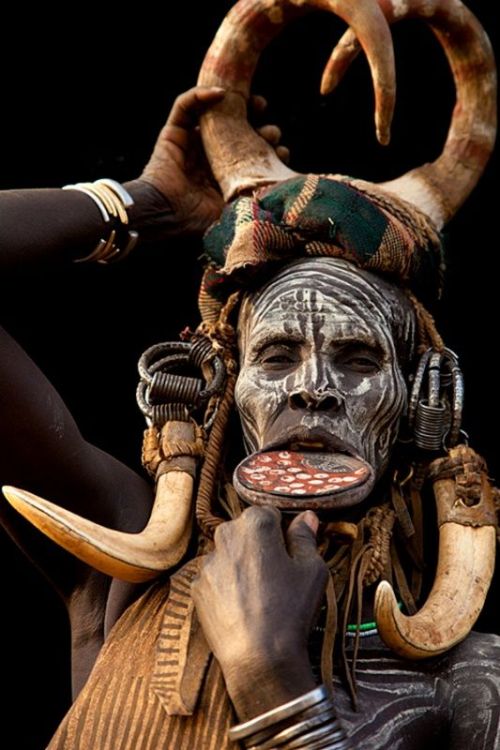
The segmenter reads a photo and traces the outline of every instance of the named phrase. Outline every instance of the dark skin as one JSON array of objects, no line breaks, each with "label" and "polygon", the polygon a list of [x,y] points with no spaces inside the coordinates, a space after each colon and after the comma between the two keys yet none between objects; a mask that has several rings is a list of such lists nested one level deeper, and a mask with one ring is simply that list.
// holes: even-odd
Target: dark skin
[{"label": "dark skin", "polygon": [[[224,204],[218,187],[213,179],[205,156],[197,123],[200,114],[207,108],[223,98],[224,90],[217,87],[208,88],[198,87],[185,92],[177,98],[165,125],[160,133],[151,157],[140,178],[151,184],[166,197],[175,214],[175,234],[179,236],[188,234],[201,236],[211,223],[219,217]],[[288,160],[289,153],[287,148],[278,144],[282,133],[275,125],[266,125],[258,130],[261,136],[276,147],[277,154],[284,161]],[[265,109],[266,103],[263,97],[253,96],[251,105],[254,112],[259,113]]]},{"label": "dark skin", "polygon": [[[2,331],[2,366],[0,370],[0,431],[4,448],[0,457],[0,478],[3,484],[12,484],[31,490],[104,525],[130,532],[140,531],[149,517],[153,493],[150,484],[112,457],[86,441],[56,391],[7,333]],[[311,514],[296,522],[283,537],[277,512],[254,509],[234,524],[228,524],[217,533],[217,547],[207,571],[217,578],[217,570],[235,555],[234,575],[239,573],[241,542],[251,551],[258,568],[259,552],[266,545],[267,562],[281,573],[271,581],[262,581],[262,602],[275,599],[295,581],[302,581],[299,590],[304,592],[303,613],[290,612],[290,632],[281,640],[275,653],[270,647],[269,632],[275,629],[272,617],[259,621],[253,614],[250,620],[256,627],[248,630],[246,658],[253,642],[258,647],[260,669],[268,671],[296,644],[301,644],[286,674],[277,669],[275,686],[269,681],[255,707],[225,654],[220,654],[237,710],[242,717],[257,713],[273,699],[280,703],[286,695],[302,693],[312,682],[304,648],[311,620],[324,587],[325,573],[314,542],[315,517]],[[210,176],[196,124],[203,109],[224,96],[223,90],[196,88],[181,95],[175,103],[150,160],[139,179],[126,184],[136,203],[131,212],[131,225],[150,238],[199,235],[219,214],[224,203]],[[100,574],[52,544],[4,502],[0,504],[0,519],[5,529],[58,590],[67,606],[72,626],[73,687],[75,695],[85,681],[108,631],[142,588]],[[88,197],[75,191],[39,190],[3,193],[0,205],[2,215],[1,262],[6,269],[22,261],[67,258],[69,246],[73,257],[81,257],[98,242],[104,232],[98,211]],[[277,145],[280,135],[278,128],[269,125],[259,131],[270,142]],[[240,619],[259,607],[257,599],[241,602]],[[19,222],[26,214],[45,217],[44,225]],[[233,657],[243,657],[240,641],[234,641]],[[254,97],[253,108],[262,111],[265,101]],[[212,626],[207,625],[208,638],[216,640]],[[198,601],[199,615],[204,618],[204,605]],[[246,686],[254,665],[248,663]],[[286,158],[287,150],[278,146],[280,157]],[[222,599],[214,594],[214,602],[222,606]],[[26,226],[24,238],[18,227]],[[273,612],[281,611],[279,602]]]},{"label": "dark skin", "polygon": [[281,513],[276,509],[267,507],[250,507],[237,520],[219,525],[215,534],[215,550],[208,557],[199,576],[192,584],[193,596],[204,633],[222,669],[229,694],[240,720],[244,721],[313,689],[315,685],[307,651],[308,637],[328,579],[328,569],[317,551],[316,538],[318,518],[311,510],[297,516],[283,534]]}]

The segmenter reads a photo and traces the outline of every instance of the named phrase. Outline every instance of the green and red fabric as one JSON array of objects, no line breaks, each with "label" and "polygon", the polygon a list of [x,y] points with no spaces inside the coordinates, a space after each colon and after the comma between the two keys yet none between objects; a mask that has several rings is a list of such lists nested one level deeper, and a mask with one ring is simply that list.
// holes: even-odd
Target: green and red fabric
[{"label": "green and red fabric", "polygon": [[204,241],[207,266],[200,291],[200,307],[204,321],[216,320],[221,305],[233,290],[248,287],[269,273],[270,267],[303,256],[326,256],[343,258],[357,266],[392,278],[398,285],[411,287],[419,296],[434,297],[440,292],[443,264],[441,237],[428,218],[412,206],[386,193],[372,184],[340,176],[307,175],[294,178],[260,190],[250,197],[240,197],[226,207],[219,220],[206,233]]}]

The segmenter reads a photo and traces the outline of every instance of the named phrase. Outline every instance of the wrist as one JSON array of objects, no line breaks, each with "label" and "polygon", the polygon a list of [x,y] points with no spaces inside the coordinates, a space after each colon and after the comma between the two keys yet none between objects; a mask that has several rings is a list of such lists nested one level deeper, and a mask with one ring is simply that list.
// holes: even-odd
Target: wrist
[{"label": "wrist", "polygon": [[253,654],[251,658],[239,660],[232,665],[221,666],[230,698],[240,721],[245,721],[259,714],[291,700],[314,688],[316,684],[307,652],[294,650],[276,655]]},{"label": "wrist", "polygon": [[138,232],[142,242],[156,241],[175,234],[176,227],[175,212],[166,196],[154,185],[146,179],[142,177],[122,184],[133,199],[134,204],[128,211],[129,221],[131,228]]}]

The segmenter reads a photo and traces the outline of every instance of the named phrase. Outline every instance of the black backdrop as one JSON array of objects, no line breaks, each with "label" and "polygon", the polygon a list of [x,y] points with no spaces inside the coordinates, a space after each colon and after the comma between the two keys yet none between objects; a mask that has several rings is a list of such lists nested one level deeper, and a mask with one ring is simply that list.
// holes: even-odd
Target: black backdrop
[{"label": "black backdrop", "polygon": [[[214,0],[203,4],[170,6],[160,22],[153,4],[141,3],[132,14],[106,20],[85,10],[32,12],[28,21],[20,7],[3,26],[0,54],[2,74],[1,188],[54,186],[108,175],[122,180],[139,175],[175,95],[194,84],[204,52],[231,1]],[[1,281],[2,323],[16,336],[61,392],[87,438],[138,470],[142,422],[134,401],[136,359],[150,343],[175,338],[184,325],[197,325],[195,291],[199,276],[197,243],[179,242],[141,249],[125,264],[109,267],[70,265],[45,271],[24,268]],[[299,171],[343,172],[378,181],[396,175],[414,165],[435,158],[444,139],[453,101],[453,90],[446,65],[431,34],[413,22],[395,29],[399,94],[391,147],[377,147],[372,126],[372,96],[365,62],[358,61],[336,94],[323,101],[318,93],[321,66],[343,25],[320,15],[291,27],[265,54],[253,88],[270,99],[270,119],[281,124],[292,151],[292,166]],[[449,346],[460,354],[466,377],[466,427],[476,448],[487,456],[492,476],[500,477],[496,435],[500,412],[496,361],[498,270],[494,169],[493,161],[475,192],[448,228],[449,266],[447,291],[436,317]],[[2,663],[1,746],[38,750],[48,740],[69,700],[68,634],[63,609],[53,592],[2,533],[0,549],[2,568],[2,613],[0,619]],[[493,38],[496,30],[493,4],[478,0],[469,3]],[[493,598],[481,627],[498,629]]]}]

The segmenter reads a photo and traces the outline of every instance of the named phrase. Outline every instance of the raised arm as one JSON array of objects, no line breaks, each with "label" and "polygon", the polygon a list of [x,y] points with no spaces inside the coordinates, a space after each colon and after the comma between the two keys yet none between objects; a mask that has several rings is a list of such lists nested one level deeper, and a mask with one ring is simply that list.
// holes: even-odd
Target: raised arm
[{"label": "raised arm", "polygon": [[[151,503],[151,490],[147,482],[126,467],[85,440],[58,394],[32,361],[5,331],[1,331],[0,398],[0,440],[3,447],[0,457],[0,481],[4,484],[13,484],[43,495],[102,524],[128,531],[137,531],[146,523]],[[141,242],[183,234],[197,234],[216,218],[222,204],[218,191],[212,184],[204,164],[196,126],[198,114],[205,107],[223,96],[221,89],[197,89],[186,92],[177,99],[141,178],[124,184],[134,203],[127,210],[130,229],[138,232]],[[76,259],[88,254],[108,230],[96,201],[80,190],[42,189],[0,192],[0,267],[4,270],[23,264]],[[0,512],[3,524],[16,541],[48,576],[64,596],[68,597],[82,574],[81,564],[71,561],[61,566],[53,544],[43,539],[2,502]]]},{"label": "raised arm", "polygon": [[[212,182],[204,158],[196,125],[198,116],[202,110],[224,96],[221,88],[192,88],[178,97],[160,134],[151,157],[140,178],[123,184],[134,203],[127,211],[130,229],[138,232],[140,241],[157,240],[176,236],[201,234],[220,213],[222,202],[219,191]],[[96,204],[88,195],[77,190],[42,189],[4,191],[0,193],[0,270],[38,261],[75,259],[87,254],[98,242],[107,228]]]},{"label": "raised arm", "polygon": [[[1,346],[5,355],[0,366],[1,410],[0,436],[6,448],[0,458],[0,480],[40,494],[101,524],[125,531],[137,531],[143,527],[150,513],[151,491],[148,484],[120,463],[85,441],[55,390],[6,332],[2,332]],[[138,233],[141,241],[200,234],[218,215],[222,207],[220,192],[213,182],[205,159],[197,126],[198,116],[204,109],[224,96],[223,89],[197,87],[179,96],[159,137],[150,160],[139,179],[123,184],[134,204],[126,206],[127,229]],[[0,194],[0,267],[7,268],[22,263],[77,259],[87,255],[114,224],[105,222],[98,203],[86,189],[8,191]],[[13,537],[39,565],[67,598],[74,587],[79,564],[53,564],[52,545],[30,529],[2,503],[3,522]],[[279,139],[279,130],[267,126],[262,133],[272,143]],[[263,100],[254,98],[254,109],[263,109]],[[114,223],[124,222],[119,216]]]}]

